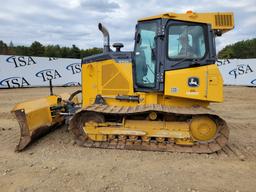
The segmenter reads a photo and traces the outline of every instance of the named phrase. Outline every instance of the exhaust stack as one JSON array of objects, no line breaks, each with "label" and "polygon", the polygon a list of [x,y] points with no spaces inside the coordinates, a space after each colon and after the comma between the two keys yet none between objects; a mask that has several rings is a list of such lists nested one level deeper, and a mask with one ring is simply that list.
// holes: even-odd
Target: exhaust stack
[{"label": "exhaust stack", "polygon": [[104,46],[103,53],[106,53],[110,51],[111,50],[110,47],[110,39],[108,30],[100,23],[98,25],[99,30],[102,32],[104,39]]}]

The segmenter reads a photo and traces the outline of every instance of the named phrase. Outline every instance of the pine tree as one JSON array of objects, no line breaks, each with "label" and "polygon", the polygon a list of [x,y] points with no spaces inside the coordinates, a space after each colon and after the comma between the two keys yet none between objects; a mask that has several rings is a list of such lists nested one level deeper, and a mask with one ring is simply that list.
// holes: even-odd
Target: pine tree
[{"label": "pine tree", "polygon": [[76,48],[76,45],[73,44],[71,49],[70,54],[71,58],[80,58],[80,50],[77,46]]},{"label": "pine tree", "polygon": [[1,39],[0,42],[0,54],[3,54],[4,55],[8,53],[8,47],[6,43],[4,43]]},{"label": "pine tree", "polygon": [[40,42],[36,41],[35,41],[31,44],[30,49],[30,55],[33,56],[44,56],[44,47]]}]

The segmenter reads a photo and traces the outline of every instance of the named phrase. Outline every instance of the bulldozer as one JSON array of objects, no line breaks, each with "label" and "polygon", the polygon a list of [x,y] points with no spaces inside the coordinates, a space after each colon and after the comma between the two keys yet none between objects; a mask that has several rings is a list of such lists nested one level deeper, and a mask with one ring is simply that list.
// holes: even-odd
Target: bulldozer
[{"label": "bulldozer", "polygon": [[[213,153],[221,149],[227,144],[229,136],[229,129],[226,122],[208,107],[213,102],[223,102],[223,80],[216,64],[216,54],[215,37],[220,36],[234,28],[234,18],[232,12],[222,12],[200,13],[188,11],[184,13],[175,13],[171,12],[140,19],[137,23],[134,39],[134,48],[133,52],[121,51],[123,43],[113,43],[113,51],[110,46],[109,30],[100,23],[98,26],[104,37],[104,44],[103,53],[83,58],[81,64],[81,77],[82,89],[71,94],[51,95],[40,99],[32,100],[17,104],[12,111],[15,115],[19,123],[21,136],[20,141],[16,148],[17,151],[22,151],[33,141],[50,131],[66,123],[74,136],[75,141],[78,145],[86,147],[135,150],[177,152],[200,153]],[[77,94],[81,94],[81,102]]]}]

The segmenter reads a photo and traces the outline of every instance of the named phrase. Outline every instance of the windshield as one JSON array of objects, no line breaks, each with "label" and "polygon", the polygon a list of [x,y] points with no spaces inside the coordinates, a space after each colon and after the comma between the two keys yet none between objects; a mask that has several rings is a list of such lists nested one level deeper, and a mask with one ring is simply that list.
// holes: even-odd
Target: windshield
[{"label": "windshield", "polygon": [[157,28],[157,23],[155,22],[148,22],[146,23],[140,23],[138,26],[137,30],[137,34],[135,48],[135,59],[136,79],[136,83],[138,86],[147,87],[155,87],[155,74],[156,66],[155,68],[156,62],[156,54],[155,50],[156,46],[155,39]]},{"label": "windshield", "polygon": [[168,48],[168,57],[172,59],[178,58],[176,59],[185,58],[198,59],[204,57],[205,53],[206,53],[205,38],[203,28],[202,26],[194,25],[172,25],[169,27]]}]

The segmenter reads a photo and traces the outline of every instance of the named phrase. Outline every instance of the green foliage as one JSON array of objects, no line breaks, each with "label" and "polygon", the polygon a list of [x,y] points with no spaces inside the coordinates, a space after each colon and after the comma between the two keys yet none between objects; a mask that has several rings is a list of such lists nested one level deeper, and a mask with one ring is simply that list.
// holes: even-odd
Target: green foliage
[{"label": "green foliage", "polygon": [[80,52],[79,48],[74,45],[72,45],[72,47],[70,51],[70,54],[71,58],[80,58]]},{"label": "green foliage", "polygon": [[242,59],[251,58],[256,58],[256,38],[254,38],[254,39],[242,41],[240,41],[234,44],[230,45],[228,45],[224,48],[218,53],[218,57],[221,59],[227,59],[238,58]]},{"label": "green foliage", "polygon": [[9,47],[7,44],[0,40],[0,54],[5,55],[17,55],[36,56],[49,57],[70,58],[80,58],[88,56],[97,54],[102,53],[102,49],[100,48],[94,48],[83,50],[85,49],[79,49],[76,45],[72,45],[72,47],[61,47],[58,45],[49,45],[45,46],[40,43],[41,42],[35,41],[29,46],[15,46],[12,41],[9,43]]},{"label": "green foliage", "polygon": [[14,48],[14,55],[31,55],[30,51],[30,47],[22,46],[17,46],[15,47]]},{"label": "green foliage", "polygon": [[94,54],[95,53],[101,53],[102,51],[102,49],[94,47],[94,48],[91,49],[81,50],[81,55],[82,57],[86,57]]},{"label": "green foliage", "polygon": [[8,54],[8,47],[6,43],[4,43],[1,39],[0,44],[0,52],[3,54]]},{"label": "green foliage", "polygon": [[[61,49],[59,45],[49,45],[45,47],[45,50],[44,55],[48,57],[61,57]],[[68,56],[67,54],[66,57]]]},{"label": "green foliage", "polygon": [[39,42],[37,41],[35,41],[31,44],[30,49],[31,56],[44,56],[44,52],[45,52],[44,50],[44,46]]}]

